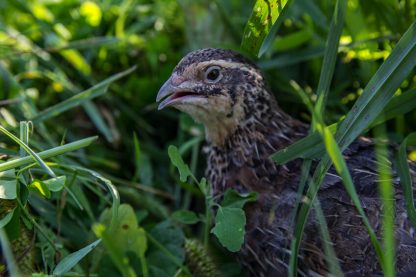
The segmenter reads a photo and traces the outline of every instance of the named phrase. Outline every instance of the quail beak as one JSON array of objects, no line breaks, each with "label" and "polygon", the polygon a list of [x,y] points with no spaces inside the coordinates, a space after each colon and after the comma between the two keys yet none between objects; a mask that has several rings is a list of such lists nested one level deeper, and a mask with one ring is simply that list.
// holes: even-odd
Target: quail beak
[{"label": "quail beak", "polygon": [[180,104],[184,104],[192,102],[194,98],[202,96],[191,89],[186,87],[186,81],[182,80],[178,81],[178,76],[171,76],[163,85],[160,89],[158,93],[156,98],[156,102],[163,100],[158,107],[158,111],[168,106],[174,106]]}]

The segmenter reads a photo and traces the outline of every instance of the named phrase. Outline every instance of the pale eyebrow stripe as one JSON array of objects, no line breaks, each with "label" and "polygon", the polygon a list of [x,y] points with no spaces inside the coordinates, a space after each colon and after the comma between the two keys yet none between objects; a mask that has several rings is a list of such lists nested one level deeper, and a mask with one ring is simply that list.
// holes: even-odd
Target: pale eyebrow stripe
[{"label": "pale eyebrow stripe", "polygon": [[229,68],[233,69],[236,68],[247,71],[258,76],[258,77],[262,78],[262,76],[257,70],[253,70],[247,67],[246,64],[237,62],[231,62],[224,60],[212,60],[210,61],[206,61],[198,63],[196,67],[199,68],[203,68],[211,65],[213,66],[217,65],[224,68]]}]

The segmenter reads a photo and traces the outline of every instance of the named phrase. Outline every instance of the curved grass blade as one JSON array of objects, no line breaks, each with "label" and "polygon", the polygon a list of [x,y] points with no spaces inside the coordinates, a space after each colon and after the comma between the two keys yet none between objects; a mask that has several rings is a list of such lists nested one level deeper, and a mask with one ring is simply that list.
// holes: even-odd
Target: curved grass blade
[{"label": "curved grass blade", "polygon": [[399,150],[396,156],[397,166],[397,172],[400,178],[400,182],[403,190],[407,212],[409,219],[416,229],[416,210],[414,202],[413,191],[412,176],[411,178],[410,170],[407,159],[407,155],[406,150],[407,146],[416,146],[416,133],[412,133],[408,136],[407,136],[400,146]]},{"label": "curved grass blade", "polygon": [[[18,144],[19,144],[21,148],[25,150],[31,157],[30,159],[31,159],[35,160],[38,165],[44,169],[50,176],[55,177],[56,177],[55,173],[51,170],[49,166],[44,162],[43,162],[42,158],[35,153],[31,148],[18,138],[11,133],[6,129],[4,127],[0,126],[0,131],[7,135],[10,138]],[[5,163],[3,163],[2,165],[3,167]]]},{"label": "curved grass blade", "polygon": [[[45,159],[57,156],[65,153],[74,151],[88,146],[99,137],[93,136],[95,137],[91,137],[83,139],[70,143],[60,146],[47,150],[37,153],[37,156],[41,159]],[[0,164],[0,172],[30,164],[34,162],[34,158],[31,156],[20,158],[5,162]]]},{"label": "curved grass blade", "polygon": [[84,103],[88,100],[92,99],[106,93],[109,84],[129,74],[135,70],[137,66],[134,66],[122,72],[116,74],[108,78],[94,86],[61,102],[42,111],[35,115],[31,120],[34,122],[40,122],[52,117],[56,116],[65,111],[79,105]]}]

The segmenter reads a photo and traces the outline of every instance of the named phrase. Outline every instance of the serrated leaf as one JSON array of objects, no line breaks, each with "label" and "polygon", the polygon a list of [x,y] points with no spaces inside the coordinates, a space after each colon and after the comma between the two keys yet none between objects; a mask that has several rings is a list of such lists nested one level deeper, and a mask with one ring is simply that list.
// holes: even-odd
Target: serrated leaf
[{"label": "serrated leaf", "polygon": [[180,211],[175,211],[172,215],[172,219],[181,223],[186,224],[194,224],[199,222],[200,220],[196,213],[193,212],[188,210],[178,210]]},{"label": "serrated leaf", "polygon": [[240,194],[236,191],[232,189],[229,189],[225,192],[223,201],[221,202],[221,206],[223,207],[238,208],[242,209],[247,202],[253,202],[257,200],[257,193],[253,192],[242,194]]},{"label": "serrated leaf", "polygon": [[101,239],[99,239],[94,242],[79,250],[70,254],[60,261],[60,262],[55,268],[53,271],[54,276],[55,275],[61,275],[68,272],[71,268],[72,268],[81,260],[94,249],[98,246],[97,245],[101,242]]},{"label": "serrated leaf", "polygon": [[6,171],[0,172],[0,199],[16,199],[17,195],[16,189],[17,187],[17,180],[16,178],[14,169],[11,169]]},{"label": "serrated leaf", "polygon": [[184,183],[191,174],[191,172],[189,168],[185,163],[182,158],[176,146],[170,145],[168,149],[168,153],[171,161],[174,166],[179,170],[180,176],[180,180]]},{"label": "serrated leaf", "polygon": [[218,210],[215,221],[215,225],[211,232],[214,233],[222,245],[230,251],[233,252],[239,251],[244,241],[246,218],[244,212],[241,208],[225,207],[220,207]]}]

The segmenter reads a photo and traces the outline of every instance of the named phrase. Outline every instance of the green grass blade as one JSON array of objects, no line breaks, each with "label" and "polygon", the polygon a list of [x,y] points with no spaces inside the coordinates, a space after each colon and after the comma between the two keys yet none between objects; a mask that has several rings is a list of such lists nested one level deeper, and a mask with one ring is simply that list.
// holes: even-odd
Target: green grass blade
[{"label": "green grass blade", "polygon": [[259,67],[264,70],[272,69],[277,68],[282,68],[291,65],[296,64],[310,60],[316,58],[323,56],[326,48],[322,45],[308,47],[307,48],[280,54],[273,58],[262,61],[258,63]]},{"label": "green grass blade", "polygon": [[331,242],[330,236],[325,217],[320,205],[318,198],[313,203],[314,212],[318,222],[318,226],[321,236],[322,243],[329,270],[332,276],[343,276],[342,270]]},{"label": "green grass blade", "polygon": [[395,276],[395,266],[396,262],[395,245],[395,197],[391,168],[391,163],[389,160],[389,151],[385,142],[386,140],[386,129],[384,124],[383,124],[374,129],[375,137],[377,137],[376,144],[376,154],[379,188],[379,192],[381,201],[382,219],[382,229],[383,249],[385,256],[383,270],[384,268],[384,276]]},{"label": "green grass blade", "polygon": [[[325,151],[322,139],[318,132],[313,132],[304,138],[299,140],[292,144],[288,147],[278,151],[271,156],[272,160],[281,165],[286,163],[296,158],[313,159],[321,157]],[[328,127],[333,134],[337,131],[338,123],[331,125]]]},{"label": "green grass blade", "polygon": [[[37,156],[41,159],[45,159],[57,156],[65,153],[74,151],[88,146],[99,137],[90,137],[84,139],[73,142],[47,150],[37,153]],[[30,164],[37,160],[30,156],[20,158],[8,161],[0,164],[0,172]],[[4,127],[0,127],[0,129]]]},{"label": "green grass blade", "polygon": [[[8,131],[4,127],[0,126],[0,131],[4,133],[5,134],[19,145],[25,151],[30,155],[29,159],[31,160],[33,159],[41,167],[52,177],[56,177],[55,173],[51,170],[49,166],[44,163],[41,157],[34,152],[31,148],[18,138]],[[2,166],[6,163],[3,163]]]},{"label": "green grass blade", "polygon": [[4,228],[0,228],[0,249],[1,249],[8,266],[8,270],[10,274],[10,276],[14,276],[18,277],[22,276],[19,271],[17,265],[16,260],[14,259],[10,243],[8,239]]},{"label": "green grass blade", "polygon": [[370,126],[373,127],[384,122],[388,120],[407,113],[415,109],[416,107],[416,89],[412,89],[397,96],[393,97],[385,108],[383,109],[382,116],[379,116]]},{"label": "green grass blade", "polygon": [[[403,190],[407,212],[408,218],[416,229],[416,210],[414,202],[413,191],[412,176],[411,178],[410,170],[407,159],[407,154],[406,150],[407,146],[416,146],[416,133],[412,133],[408,136],[407,136],[400,146],[399,150],[396,156],[397,166],[397,172],[400,178],[400,182]],[[415,181],[413,178],[413,182]]]},{"label": "green grass blade", "polygon": [[321,70],[320,78],[316,92],[319,98],[318,103],[321,103],[318,107],[318,112],[322,116],[324,112],[331,82],[333,76],[338,50],[340,38],[343,29],[345,13],[346,13],[347,1],[345,0],[338,0],[335,7],[334,12],[333,18],[329,29],[328,36],[325,47],[325,53]]},{"label": "green grass blade", "polygon": [[35,122],[39,122],[58,115],[63,112],[74,107],[84,103],[86,101],[104,94],[107,90],[108,85],[117,80],[129,74],[137,68],[135,66],[122,72],[116,74],[112,76],[92,87],[59,103],[40,112],[31,119],[31,120]]},{"label": "green grass blade", "polygon": [[273,26],[276,31],[280,21],[282,20],[277,21],[287,10],[287,5],[290,0],[271,1],[265,0],[257,0],[254,5],[252,13],[245,27],[241,44],[241,48],[251,54],[260,56],[264,51],[260,51],[265,40],[273,28]]},{"label": "green grass blade", "polygon": [[114,137],[110,129],[105,122],[102,116],[96,106],[92,101],[88,100],[82,105],[91,120],[94,124],[97,129],[103,134],[105,138],[108,142],[112,142],[114,141]]}]

